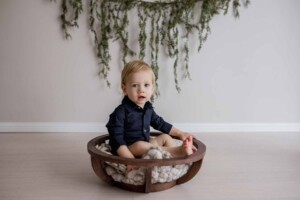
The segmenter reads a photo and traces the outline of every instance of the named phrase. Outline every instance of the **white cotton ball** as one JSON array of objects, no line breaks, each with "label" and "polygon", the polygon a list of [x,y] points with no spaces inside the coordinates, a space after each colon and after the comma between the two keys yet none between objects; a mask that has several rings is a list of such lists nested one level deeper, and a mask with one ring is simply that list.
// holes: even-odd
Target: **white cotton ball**
[{"label": "white cotton ball", "polygon": [[148,152],[142,157],[145,159],[159,159],[172,158],[171,154],[170,153],[163,150],[157,147],[153,147],[152,149],[151,147],[149,151],[148,149]]},{"label": "white cotton ball", "polygon": [[174,157],[168,152],[164,151],[162,154],[163,159],[168,159]]},{"label": "white cotton ball", "polygon": [[165,181],[165,182],[169,182],[173,180],[173,177],[172,176],[168,176],[166,180]]},{"label": "white cotton ball", "polygon": [[170,169],[171,168],[167,166],[163,166],[162,165],[161,170],[163,174],[169,173]]},{"label": "white cotton ball", "polygon": [[156,180],[158,179],[159,175],[160,174],[156,171],[152,171],[152,178]]},{"label": "white cotton ball", "polygon": [[120,172],[124,173],[128,170],[127,169],[126,165],[122,164],[119,164],[118,168]]},{"label": "white cotton ball", "polygon": [[130,184],[130,179],[126,178],[125,177],[122,181],[123,183]]},{"label": "white cotton ball", "polygon": [[162,155],[161,151],[157,148],[151,148],[148,152],[148,156],[149,154],[150,158],[155,159],[162,159],[163,158]]},{"label": "white cotton ball", "polygon": [[138,173],[134,178],[134,182],[136,183],[140,182],[145,178],[140,175]]},{"label": "white cotton ball", "polygon": [[157,155],[156,153],[155,159],[163,159],[163,158],[162,154],[158,153]]},{"label": "white cotton ball", "polygon": [[163,153],[161,151],[157,150],[156,153],[155,157],[156,156],[155,158],[158,159],[163,159]]},{"label": "white cotton ball", "polygon": [[122,181],[124,178],[124,176],[120,174],[114,173],[116,174],[112,174],[114,175],[112,176],[114,180],[118,182],[122,182]]},{"label": "white cotton ball", "polygon": [[161,178],[165,180],[167,179],[168,175],[168,173],[161,173],[160,175],[160,179]]},{"label": "white cotton ball", "polygon": [[163,183],[165,182],[165,179],[164,178],[160,178],[159,177],[158,182]]},{"label": "white cotton ball", "polygon": [[128,171],[126,175],[127,178],[132,179],[133,179],[136,174],[136,170],[130,170],[132,171]]},{"label": "white cotton ball", "polygon": [[172,168],[170,173],[173,178],[179,177],[178,176],[178,170],[176,168]]},{"label": "white cotton ball", "polygon": [[151,148],[141,157],[144,159],[151,159],[153,156],[153,149],[155,148]]}]

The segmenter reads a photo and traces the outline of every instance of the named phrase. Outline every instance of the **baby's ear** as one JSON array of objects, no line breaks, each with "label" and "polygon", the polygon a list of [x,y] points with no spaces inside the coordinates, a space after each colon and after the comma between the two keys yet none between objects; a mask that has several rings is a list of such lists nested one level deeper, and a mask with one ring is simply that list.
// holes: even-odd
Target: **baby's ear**
[{"label": "baby's ear", "polygon": [[122,83],[121,88],[124,94],[125,96],[126,94],[126,87],[124,83]]}]

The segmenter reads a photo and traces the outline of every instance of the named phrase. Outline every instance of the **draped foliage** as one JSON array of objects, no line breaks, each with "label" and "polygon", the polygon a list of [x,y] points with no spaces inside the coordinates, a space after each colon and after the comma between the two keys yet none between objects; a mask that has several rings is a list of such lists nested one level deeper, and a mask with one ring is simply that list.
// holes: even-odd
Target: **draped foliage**
[{"label": "draped foliage", "polygon": [[[197,34],[199,52],[211,31],[209,24],[213,17],[218,14],[227,14],[230,6],[234,17],[239,17],[239,8],[242,6],[248,7],[250,0],[154,0],[89,0],[87,8],[89,26],[93,39],[99,66],[99,76],[103,78],[109,87],[108,74],[110,70],[110,63],[112,56],[109,51],[110,42],[116,41],[120,42],[122,55],[122,60],[124,64],[134,57],[143,60],[146,56],[151,60],[150,64],[158,80],[159,76],[159,59],[160,51],[165,51],[168,57],[172,58],[175,86],[178,92],[180,91],[178,79],[179,73],[185,78],[191,78],[189,70],[189,47],[188,42],[191,34]],[[82,0],[61,0],[61,24],[64,35],[67,39],[71,38],[70,27],[78,27],[78,20],[83,11],[83,4]],[[137,27],[135,30],[129,29],[130,22],[132,14],[136,14],[139,23],[133,24]],[[139,49],[133,49],[129,44],[130,37],[134,37],[138,45]],[[179,71],[178,66],[182,66]]]}]

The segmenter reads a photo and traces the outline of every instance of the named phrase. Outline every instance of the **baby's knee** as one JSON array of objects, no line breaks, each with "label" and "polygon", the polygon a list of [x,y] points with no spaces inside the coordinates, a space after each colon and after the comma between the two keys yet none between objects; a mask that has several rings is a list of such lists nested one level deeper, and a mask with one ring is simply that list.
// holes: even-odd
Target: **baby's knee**
[{"label": "baby's knee", "polygon": [[138,141],[133,144],[135,146],[145,146],[149,143],[148,142],[142,141]]},{"label": "baby's knee", "polygon": [[138,141],[128,147],[131,152],[134,156],[139,156],[137,157],[141,156],[147,152],[152,145],[153,144],[151,144],[147,142],[142,141]]},{"label": "baby's knee", "polygon": [[173,140],[173,139],[170,135],[166,134],[162,134],[161,136],[164,141],[166,141]]}]

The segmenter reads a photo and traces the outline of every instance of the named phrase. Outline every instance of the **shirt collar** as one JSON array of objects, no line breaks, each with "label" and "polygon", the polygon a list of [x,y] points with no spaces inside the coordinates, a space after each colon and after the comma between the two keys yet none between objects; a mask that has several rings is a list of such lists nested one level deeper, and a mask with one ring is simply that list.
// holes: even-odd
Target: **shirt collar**
[{"label": "shirt collar", "polygon": [[[141,109],[141,107],[137,105],[129,99],[127,95],[125,96],[124,97],[122,101],[122,103],[128,111],[132,111],[136,109]],[[148,101],[147,101],[144,107],[144,111],[145,110],[149,108],[152,108],[152,104]]]}]

